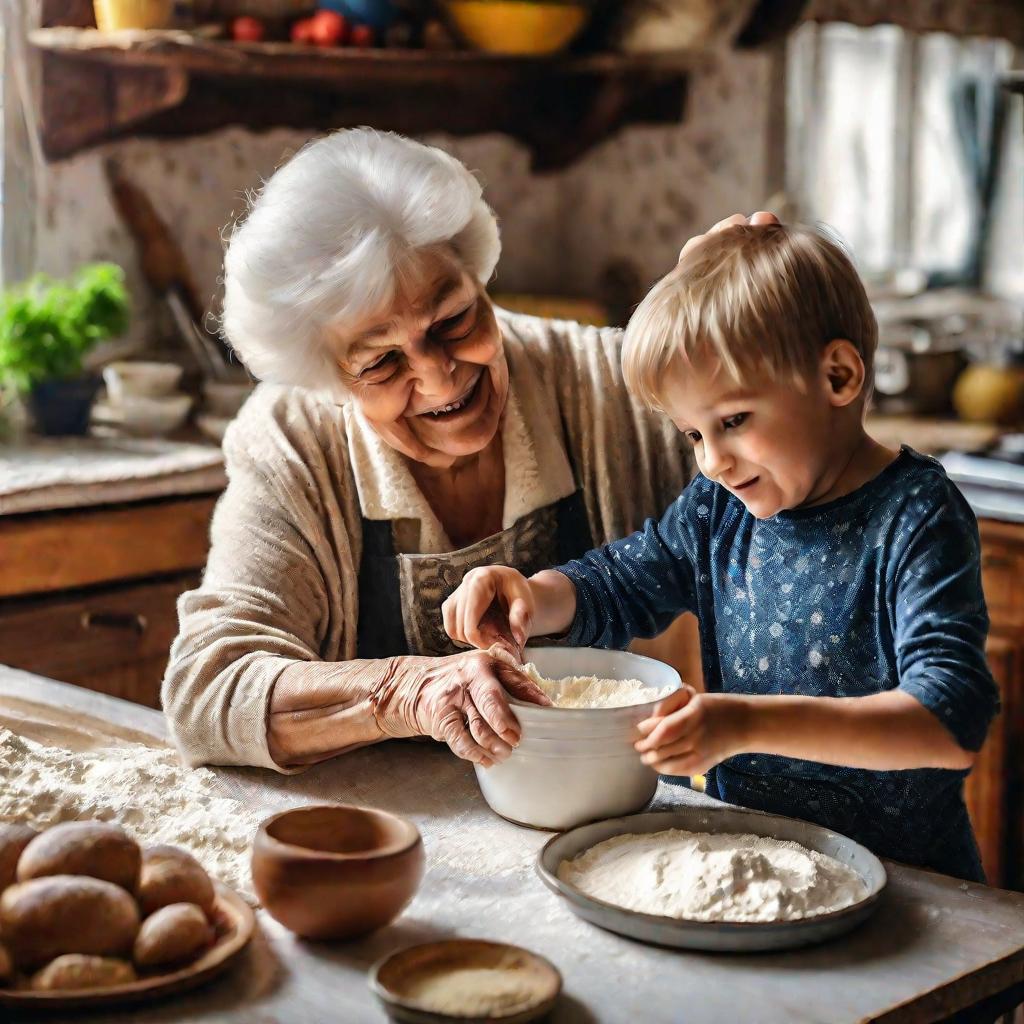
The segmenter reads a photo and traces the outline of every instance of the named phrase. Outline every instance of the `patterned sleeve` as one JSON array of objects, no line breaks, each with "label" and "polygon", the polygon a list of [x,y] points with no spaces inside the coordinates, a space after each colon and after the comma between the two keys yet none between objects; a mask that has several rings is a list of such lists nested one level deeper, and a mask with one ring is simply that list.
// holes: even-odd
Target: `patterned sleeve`
[{"label": "patterned sleeve", "polygon": [[688,522],[695,484],[691,484],[658,520],[651,518],[634,534],[591,551],[557,568],[575,584],[577,598],[576,614],[565,641],[571,645],[623,648],[635,637],[652,637],[666,629],[680,613],[687,611],[696,612],[695,543]]},{"label": "patterned sleeve", "polygon": [[941,721],[965,750],[979,750],[999,705],[998,692],[986,661],[985,646],[989,623],[980,576],[980,541],[975,517],[963,497],[949,484],[947,494],[912,534],[899,559],[894,578],[890,583],[889,606],[893,610],[895,649],[901,689],[911,693]]}]

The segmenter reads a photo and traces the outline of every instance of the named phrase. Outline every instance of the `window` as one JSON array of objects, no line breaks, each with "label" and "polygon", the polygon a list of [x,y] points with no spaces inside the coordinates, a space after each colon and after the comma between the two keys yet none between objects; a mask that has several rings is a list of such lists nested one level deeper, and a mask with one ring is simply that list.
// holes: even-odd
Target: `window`
[{"label": "window", "polygon": [[[1010,275],[1024,294],[1024,278],[1020,273],[1024,195],[1021,168],[1024,146],[1019,99],[1000,89],[999,76],[1013,65],[1014,48],[1005,41],[955,37],[941,33],[914,34],[892,25],[862,28],[839,23],[811,24],[803,26],[789,38],[787,58],[788,112],[785,184],[802,220],[822,221],[834,227],[854,250],[862,272],[871,275],[915,267],[950,283],[961,281],[977,244],[980,174],[992,151],[997,153],[999,191],[994,201],[1000,212],[984,242],[991,274],[999,274],[995,240],[1006,247],[1005,258],[1015,260]],[[971,128],[981,160],[970,173],[956,111],[969,109],[968,97],[973,89],[980,116]],[[990,128],[993,112],[1003,107],[1004,132],[999,146],[993,147]],[[1000,223],[1008,216],[1022,221],[1015,231]]]}]

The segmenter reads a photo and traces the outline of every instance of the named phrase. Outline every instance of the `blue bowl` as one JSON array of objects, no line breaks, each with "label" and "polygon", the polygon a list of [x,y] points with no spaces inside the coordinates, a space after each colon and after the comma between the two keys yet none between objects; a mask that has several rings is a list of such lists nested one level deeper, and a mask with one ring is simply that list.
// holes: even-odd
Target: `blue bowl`
[{"label": "blue bowl", "polygon": [[319,0],[318,7],[337,11],[354,24],[366,24],[378,30],[383,30],[390,26],[396,14],[396,10],[391,0]]}]

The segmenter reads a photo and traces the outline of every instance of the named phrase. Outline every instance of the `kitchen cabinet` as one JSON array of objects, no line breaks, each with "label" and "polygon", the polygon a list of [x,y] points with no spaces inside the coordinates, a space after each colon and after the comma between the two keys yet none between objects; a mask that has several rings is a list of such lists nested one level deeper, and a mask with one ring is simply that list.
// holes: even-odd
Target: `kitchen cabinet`
[{"label": "kitchen cabinet", "polygon": [[7,516],[0,519],[0,662],[152,707],[159,707],[159,689],[171,643],[177,631],[176,600],[182,592],[198,584],[208,549],[208,524],[216,498],[213,494],[85,509]]},{"label": "kitchen cabinet", "polygon": [[991,621],[988,650],[990,666],[1001,692],[1002,707],[966,785],[965,794],[990,884],[1024,890],[1024,765],[1020,753],[1024,746],[1024,524],[980,520],[983,583]]}]

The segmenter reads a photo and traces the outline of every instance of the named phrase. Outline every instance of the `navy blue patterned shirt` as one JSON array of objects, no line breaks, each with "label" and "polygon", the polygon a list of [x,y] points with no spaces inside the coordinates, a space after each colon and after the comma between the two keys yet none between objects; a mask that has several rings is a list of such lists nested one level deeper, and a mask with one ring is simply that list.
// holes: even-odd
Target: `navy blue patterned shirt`
[{"label": "navy blue patterned shirt", "polygon": [[[624,647],[631,638],[658,635],[682,611],[693,611],[699,620],[705,687],[710,692],[853,697],[899,688],[911,693],[941,721],[964,748],[977,751],[998,708],[998,694],[983,653],[989,622],[981,587],[978,527],[972,511],[937,461],[904,447],[896,459],[862,488],[823,505],[786,511],[758,521],[732,493],[698,475],[659,520],[649,519],[641,530],[558,568],[576,584],[577,610],[567,641],[574,646]],[[731,757],[709,773],[709,792],[725,801],[810,820],[857,839],[878,854],[975,880],[984,877],[962,795],[964,771],[937,769],[874,771],[755,753]]]}]

